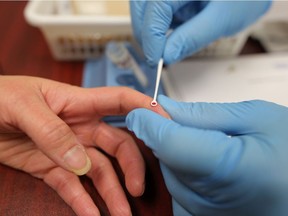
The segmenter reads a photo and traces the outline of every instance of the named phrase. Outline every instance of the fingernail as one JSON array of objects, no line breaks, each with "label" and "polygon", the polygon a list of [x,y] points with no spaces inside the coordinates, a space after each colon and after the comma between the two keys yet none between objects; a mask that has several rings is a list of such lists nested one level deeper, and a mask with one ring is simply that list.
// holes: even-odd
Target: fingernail
[{"label": "fingernail", "polygon": [[64,158],[65,163],[68,165],[69,169],[77,175],[83,175],[87,173],[90,170],[91,166],[91,162],[86,153],[84,149],[80,146],[75,146],[65,153]]}]

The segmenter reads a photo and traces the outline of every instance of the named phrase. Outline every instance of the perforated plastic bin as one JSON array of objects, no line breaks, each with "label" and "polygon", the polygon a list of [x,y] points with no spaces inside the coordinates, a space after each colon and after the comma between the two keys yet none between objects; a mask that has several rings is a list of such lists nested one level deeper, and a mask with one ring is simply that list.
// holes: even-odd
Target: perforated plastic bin
[{"label": "perforated plastic bin", "polygon": [[[59,14],[55,13],[55,3],[58,0],[32,0],[28,2],[24,12],[25,17],[28,23],[40,29],[45,37],[50,48],[51,52],[55,59],[60,60],[75,60],[97,58],[102,53],[105,46],[110,40],[123,41],[127,41],[134,43],[132,32],[130,17],[129,13],[125,16],[98,15],[92,14],[87,15],[73,14]],[[230,56],[237,55],[241,50],[248,36],[248,31],[239,33],[235,36],[221,39],[211,44],[194,55],[196,57],[207,57]],[[61,0],[65,2],[70,0]]]}]

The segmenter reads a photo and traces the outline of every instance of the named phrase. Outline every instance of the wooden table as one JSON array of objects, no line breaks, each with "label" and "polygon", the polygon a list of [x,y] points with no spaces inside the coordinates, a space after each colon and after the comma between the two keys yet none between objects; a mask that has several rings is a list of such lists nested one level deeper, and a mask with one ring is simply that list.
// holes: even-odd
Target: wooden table
[{"label": "wooden table", "polygon": [[[0,73],[8,75],[29,75],[47,78],[76,85],[81,85],[83,66],[83,61],[73,62],[58,62],[53,59],[46,43],[40,31],[36,28],[30,26],[24,21],[23,12],[26,3],[22,1],[15,2],[13,1],[0,1],[0,64],[1,66]],[[58,216],[75,215],[70,207],[48,186],[44,182],[33,177],[28,174],[0,165],[0,215],[3,216],[51,216],[56,215]],[[146,176],[146,191],[142,197],[138,198],[133,198],[126,192],[134,216],[145,216],[149,215],[156,216],[172,216],[171,198],[165,186],[158,162],[153,155],[150,150],[145,147],[143,143],[137,140],[146,162],[147,171]],[[103,216],[109,215],[106,206],[94,187],[90,179],[84,176],[81,180],[83,184],[99,208]],[[122,183],[124,178],[120,175],[120,170],[116,163],[112,161]]]}]

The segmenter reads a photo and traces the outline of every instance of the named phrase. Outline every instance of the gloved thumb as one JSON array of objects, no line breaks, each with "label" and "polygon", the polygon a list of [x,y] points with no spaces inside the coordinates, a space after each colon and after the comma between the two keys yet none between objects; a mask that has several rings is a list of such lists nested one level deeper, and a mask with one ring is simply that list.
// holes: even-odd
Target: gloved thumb
[{"label": "gloved thumb", "polygon": [[175,215],[188,216],[195,216],[189,212],[183,207],[174,199],[172,199],[173,214]]},{"label": "gloved thumb", "polygon": [[[215,171],[224,158],[226,162],[231,158],[238,158],[237,154],[241,153],[241,142],[236,138],[231,138],[219,131],[205,130],[183,126],[171,120],[165,118],[151,111],[144,109],[135,109],[127,115],[126,121],[128,129],[134,132],[137,137],[144,141],[146,145],[150,147],[158,158],[166,165],[172,169],[188,172],[198,176],[208,175]],[[233,141],[233,148],[230,148],[232,143]]]},{"label": "gloved thumb", "polygon": [[[163,55],[166,63],[171,64],[176,62],[200,50],[219,38],[232,35],[242,30],[254,22],[258,18],[267,11],[271,3],[268,1],[251,1],[253,2],[245,1],[241,2],[217,1],[211,1],[201,12],[174,30],[167,40]],[[251,8],[253,8],[253,13],[244,13]]]},{"label": "gloved thumb", "polygon": [[55,163],[65,169],[73,172],[78,175],[82,175],[87,173],[91,167],[91,162],[85,151],[84,147],[80,143],[77,139],[75,135],[68,125],[53,112],[51,110],[46,104],[41,101],[33,101],[33,106],[27,106],[21,107],[21,114],[17,119],[19,127],[27,134],[43,153],[49,157]]}]

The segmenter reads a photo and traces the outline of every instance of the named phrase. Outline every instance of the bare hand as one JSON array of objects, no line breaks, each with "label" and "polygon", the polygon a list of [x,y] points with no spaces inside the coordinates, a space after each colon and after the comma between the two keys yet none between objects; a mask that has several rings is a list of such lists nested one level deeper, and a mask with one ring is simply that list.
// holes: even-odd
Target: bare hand
[{"label": "bare hand", "polygon": [[[92,215],[100,215],[98,209],[82,185],[77,175],[87,174],[92,180],[99,193],[107,205],[111,215],[131,215],[129,204],[111,163],[102,151],[116,158],[125,176],[125,185],[132,196],[141,196],[144,190],[145,166],[140,152],[132,137],[123,130],[109,126],[100,119],[107,115],[118,115],[125,114],[135,108],[142,107],[151,109],[150,104],[151,98],[129,88],[109,87],[86,89],[40,78],[17,76],[0,76],[0,162],[11,167],[24,171],[38,178],[42,179],[58,193],[68,205],[72,207],[76,214],[81,216]],[[164,114],[162,108],[156,107],[154,111]]]}]

